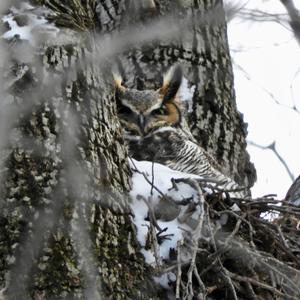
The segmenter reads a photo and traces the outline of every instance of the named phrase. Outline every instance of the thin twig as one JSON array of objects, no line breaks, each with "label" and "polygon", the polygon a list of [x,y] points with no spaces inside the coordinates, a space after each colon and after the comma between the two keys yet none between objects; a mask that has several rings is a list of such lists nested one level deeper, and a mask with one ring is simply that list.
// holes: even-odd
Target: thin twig
[{"label": "thin twig", "polygon": [[154,161],[152,161],[152,165],[151,170],[152,174],[151,189],[150,194],[153,195],[154,181]]},{"label": "thin twig", "polygon": [[[231,291],[232,295],[234,300],[238,300],[238,299],[235,288],[230,277],[228,275],[228,270],[225,269],[223,265],[219,256],[217,256],[217,261],[222,271],[221,270],[220,275],[222,275],[223,279],[228,286]],[[209,213],[207,209],[208,224],[212,245],[214,249],[214,251],[217,251],[217,247],[212,228],[209,216]]]},{"label": "thin twig", "polygon": [[242,219],[243,217],[244,218],[246,214],[243,214],[243,215],[242,218],[241,218],[239,218],[235,226],[235,227],[228,237],[226,238],[225,243],[226,244],[228,243],[230,239],[234,238],[234,237],[237,233],[239,230],[240,226],[242,222]]},{"label": "thin twig", "polygon": [[247,282],[264,289],[269,291],[278,296],[284,297],[282,298],[284,299],[299,300],[299,298],[297,297],[291,296],[281,292],[277,289],[276,288],[261,282],[253,278],[242,276],[229,272],[229,276],[232,278],[241,282]]},{"label": "thin twig", "polygon": [[153,186],[152,181],[149,180],[147,176],[144,172],[139,171],[134,162],[132,158],[130,156],[129,158],[135,169],[133,170],[136,172],[142,175],[147,182],[148,183],[150,184],[151,188],[151,190],[154,189],[164,198],[166,199],[166,197],[164,193],[154,185]]},{"label": "thin twig", "polygon": [[246,70],[239,65],[235,63],[234,62],[234,66],[241,71],[245,78],[249,81],[256,85],[259,88],[265,93],[269,96],[269,97],[275,104],[285,108],[293,111],[299,114],[300,114],[300,110],[297,109],[295,105],[291,106],[286,105],[279,101],[273,93],[259,83],[254,80]]},{"label": "thin twig", "polygon": [[181,277],[182,273],[181,266],[181,248],[183,243],[181,240],[177,242],[177,270],[176,287],[176,299],[180,299],[180,291]]},{"label": "thin twig", "polygon": [[276,148],[276,143],[274,140],[270,145],[266,146],[263,146],[251,141],[248,141],[249,144],[258,148],[265,150],[271,150],[279,160],[286,170],[288,174],[292,181],[296,180],[295,179],[295,177],[288,166],[284,159],[279,153]]}]

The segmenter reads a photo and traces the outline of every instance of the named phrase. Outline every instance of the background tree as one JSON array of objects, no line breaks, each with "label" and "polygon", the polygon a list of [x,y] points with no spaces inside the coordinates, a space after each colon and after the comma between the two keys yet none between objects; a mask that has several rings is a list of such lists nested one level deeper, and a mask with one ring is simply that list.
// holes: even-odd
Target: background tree
[{"label": "background tree", "polygon": [[[232,60],[234,69],[238,108],[244,113],[244,117],[249,126],[248,145],[248,150],[256,167],[258,178],[252,190],[254,196],[266,195],[271,191],[280,198],[284,197],[290,185],[299,172],[297,168],[299,164],[297,152],[297,145],[294,141],[298,133],[299,121],[298,96],[299,66],[295,61],[299,51],[296,36],[297,21],[296,17],[298,13],[296,8],[297,2],[289,1],[241,1],[227,0],[226,4],[229,17],[228,31]],[[282,3],[288,4],[293,13],[293,22]],[[284,56],[284,59],[277,59]]]}]

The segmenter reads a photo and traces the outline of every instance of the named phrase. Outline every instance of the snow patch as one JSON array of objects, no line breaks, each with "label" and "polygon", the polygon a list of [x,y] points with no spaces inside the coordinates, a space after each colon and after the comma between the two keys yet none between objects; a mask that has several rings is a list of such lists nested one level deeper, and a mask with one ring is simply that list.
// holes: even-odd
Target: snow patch
[{"label": "snow patch", "polygon": [[[1,36],[5,39],[11,39],[17,36],[22,40],[28,40],[31,44],[35,44],[35,32],[41,30],[46,33],[56,36],[59,30],[55,25],[49,23],[45,16],[47,14],[47,10],[43,8],[37,9],[29,4],[26,2],[21,4],[19,8],[12,7],[10,10],[10,13],[2,17],[2,21],[8,23],[10,29]],[[19,26],[15,18],[18,16],[23,16],[27,18],[26,23],[27,24],[23,26]]]},{"label": "snow patch", "polygon": [[181,101],[186,102],[187,110],[188,113],[192,112],[193,108],[192,106],[193,102],[194,101],[192,101],[196,86],[197,85],[189,85],[189,84],[188,80],[184,77],[183,77],[181,86],[179,92],[179,94]]},{"label": "snow patch", "polygon": [[169,289],[170,287],[170,283],[175,282],[176,280],[176,276],[175,274],[171,272],[166,272],[168,273],[165,273],[160,276],[155,276],[153,277],[155,282],[159,284],[166,289]]},{"label": "snow patch", "polygon": [[193,97],[196,85],[189,86],[188,80],[184,77],[183,77],[180,89],[180,97],[182,101],[191,101]]},{"label": "snow patch", "polygon": [[[171,169],[158,163],[154,163],[146,161],[138,161],[131,159],[130,164],[133,171],[132,181],[133,185],[130,195],[131,199],[131,208],[134,214],[133,221],[137,229],[137,238],[142,248],[141,253],[144,255],[146,263],[154,265],[156,261],[153,249],[146,249],[147,237],[149,234],[150,222],[148,218],[149,210],[150,206],[154,211],[158,208],[158,214],[162,216],[156,219],[158,225],[163,231],[162,235],[167,235],[159,246],[157,255],[160,260],[170,260],[170,250],[176,249],[177,242],[183,239],[183,233],[192,230],[189,224],[180,220],[188,208],[188,205],[177,205],[178,211],[170,215],[169,207],[168,205],[160,207],[164,197],[172,199],[174,202],[188,199],[192,202],[198,199],[197,191],[188,184],[184,183],[177,183],[175,187],[179,190],[175,190],[172,183],[172,179],[191,178],[201,178],[198,176],[180,172]],[[199,207],[189,216],[189,221],[198,219],[200,212]]]}]

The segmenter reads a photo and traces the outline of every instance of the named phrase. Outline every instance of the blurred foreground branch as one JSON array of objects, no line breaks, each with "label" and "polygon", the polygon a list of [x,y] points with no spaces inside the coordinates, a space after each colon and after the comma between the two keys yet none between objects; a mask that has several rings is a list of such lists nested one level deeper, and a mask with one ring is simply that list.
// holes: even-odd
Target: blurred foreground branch
[{"label": "blurred foreground branch", "polygon": [[280,0],[283,5],[285,8],[288,14],[290,19],[289,23],[299,44],[300,46],[300,17],[299,12],[295,6],[293,1],[291,0]]}]

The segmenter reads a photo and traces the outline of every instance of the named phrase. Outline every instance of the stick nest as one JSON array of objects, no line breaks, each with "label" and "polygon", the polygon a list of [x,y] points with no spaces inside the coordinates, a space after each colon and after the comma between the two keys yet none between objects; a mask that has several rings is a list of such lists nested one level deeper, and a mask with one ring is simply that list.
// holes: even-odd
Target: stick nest
[{"label": "stick nest", "polygon": [[[258,199],[241,199],[226,197],[219,191],[206,195],[199,182],[191,181],[192,186],[198,185],[199,193],[199,204],[203,212],[199,219],[199,224],[192,234],[186,235],[185,239],[178,244],[173,254],[173,260],[160,268],[159,273],[173,272],[176,276],[176,280],[171,283],[171,299],[300,299],[300,207],[283,201],[275,200],[271,195]],[[187,249],[191,256],[186,260],[182,260],[182,255]],[[233,203],[240,207],[240,211],[232,211]],[[220,222],[222,216],[226,216],[226,222]]]}]

